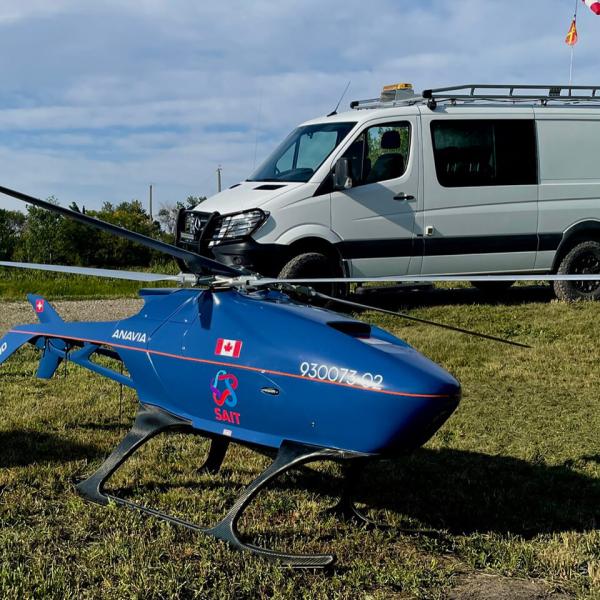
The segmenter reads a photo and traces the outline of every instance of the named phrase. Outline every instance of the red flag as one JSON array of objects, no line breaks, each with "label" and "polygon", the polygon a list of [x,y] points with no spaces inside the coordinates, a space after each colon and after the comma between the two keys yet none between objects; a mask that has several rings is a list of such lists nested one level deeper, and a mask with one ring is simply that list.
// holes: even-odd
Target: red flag
[{"label": "red flag", "polygon": [[574,46],[578,40],[578,35],[576,25],[576,19],[574,18],[572,22],[571,26],[565,40],[565,43],[570,46]]}]

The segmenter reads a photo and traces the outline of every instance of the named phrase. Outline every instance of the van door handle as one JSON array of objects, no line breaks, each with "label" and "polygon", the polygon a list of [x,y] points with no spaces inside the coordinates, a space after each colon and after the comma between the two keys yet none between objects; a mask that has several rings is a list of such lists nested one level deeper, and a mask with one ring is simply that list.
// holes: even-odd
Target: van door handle
[{"label": "van door handle", "polygon": [[400,201],[410,201],[415,200],[415,197],[402,192],[392,198],[395,200]]}]

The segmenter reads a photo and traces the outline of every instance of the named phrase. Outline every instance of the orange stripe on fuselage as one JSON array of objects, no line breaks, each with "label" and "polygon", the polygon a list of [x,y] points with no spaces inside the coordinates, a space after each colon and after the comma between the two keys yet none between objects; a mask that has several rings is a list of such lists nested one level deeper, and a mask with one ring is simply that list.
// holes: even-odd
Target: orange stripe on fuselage
[{"label": "orange stripe on fuselage", "polygon": [[113,347],[145,353],[150,355],[154,355],[181,360],[211,365],[222,366],[256,372],[298,379],[311,382],[333,385],[352,389],[398,396],[420,398],[449,398],[450,395],[421,394],[377,389],[375,388],[362,388],[354,385],[326,380],[313,379],[298,374],[266,369],[239,364],[179,355],[160,351],[118,344],[111,341],[103,341],[65,335],[61,335],[44,332],[39,332],[14,329],[9,333],[16,333],[40,336],[41,337],[51,337]]}]

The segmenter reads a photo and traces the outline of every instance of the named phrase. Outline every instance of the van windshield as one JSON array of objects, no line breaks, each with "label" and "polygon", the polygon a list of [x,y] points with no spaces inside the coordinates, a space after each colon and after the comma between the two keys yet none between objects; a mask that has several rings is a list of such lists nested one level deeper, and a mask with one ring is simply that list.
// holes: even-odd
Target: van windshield
[{"label": "van windshield", "polygon": [[299,127],[292,132],[251,176],[247,181],[274,181],[307,182],[332,152],[343,140],[357,123],[354,122],[338,122],[334,123],[310,125]]}]

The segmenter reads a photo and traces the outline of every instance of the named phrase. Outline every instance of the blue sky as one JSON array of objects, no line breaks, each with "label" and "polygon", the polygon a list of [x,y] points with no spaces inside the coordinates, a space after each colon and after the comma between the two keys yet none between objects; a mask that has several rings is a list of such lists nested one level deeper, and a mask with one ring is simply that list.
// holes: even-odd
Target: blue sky
[{"label": "blue sky", "polygon": [[[469,82],[520,83],[568,83],[569,49],[564,43],[574,8],[574,0],[375,0],[315,1],[270,0],[203,2],[196,0],[107,0],[2,0],[0,7],[0,184],[42,197],[54,195],[64,204],[76,201],[94,209],[104,202],[147,198],[149,183],[154,184],[155,205],[216,192],[216,166],[222,165],[225,186],[245,178],[278,141],[299,122],[330,112],[349,79],[352,84],[343,106],[353,99],[377,96],[382,84],[409,80],[418,89]],[[600,19],[580,2],[574,78],[575,84],[600,84]],[[16,207],[20,204],[0,198],[0,207]]]}]

